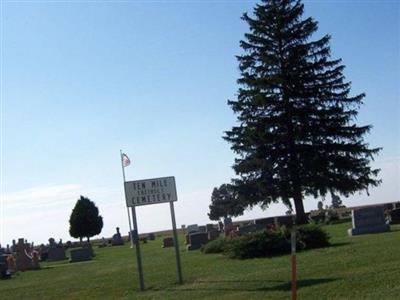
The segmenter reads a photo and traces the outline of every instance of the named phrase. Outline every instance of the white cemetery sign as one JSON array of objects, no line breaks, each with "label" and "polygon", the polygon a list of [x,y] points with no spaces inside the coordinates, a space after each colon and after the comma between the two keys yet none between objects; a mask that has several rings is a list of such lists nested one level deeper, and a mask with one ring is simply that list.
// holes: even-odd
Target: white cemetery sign
[{"label": "white cemetery sign", "polygon": [[125,182],[126,203],[128,207],[130,207],[160,203],[177,201],[177,195],[175,181],[175,177],[171,176],[172,177],[167,177],[148,179]]},{"label": "white cemetery sign", "polygon": [[136,216],[136,206],[163,203],[169,202],[173,229],[173,236],[175,249],[177,269],[177,275],[178,283],[182,284],[183,283],[179,251],[179,245],[176,227],[175,215],[173,202],[177,201],[177,193],[176,191],[175,176],[131,181],[126,182],[124,177],[124,183],[126,202],[127,207],[131,207],[134,231],[131,236],[136,239],[136,251],[140,289],[142,292],[144,289],[144,281],[140,250],[139,241],[139,237]]}]

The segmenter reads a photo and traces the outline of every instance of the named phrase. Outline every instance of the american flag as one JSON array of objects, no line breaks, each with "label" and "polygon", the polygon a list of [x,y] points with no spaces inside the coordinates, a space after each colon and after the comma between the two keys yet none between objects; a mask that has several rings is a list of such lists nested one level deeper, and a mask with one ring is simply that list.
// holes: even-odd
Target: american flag
[{"label": "american flag", "polygon": [[122,155],[122,161],[123,167],[125,167],[129,166],[131,162],[128,156],[124,153]]}]

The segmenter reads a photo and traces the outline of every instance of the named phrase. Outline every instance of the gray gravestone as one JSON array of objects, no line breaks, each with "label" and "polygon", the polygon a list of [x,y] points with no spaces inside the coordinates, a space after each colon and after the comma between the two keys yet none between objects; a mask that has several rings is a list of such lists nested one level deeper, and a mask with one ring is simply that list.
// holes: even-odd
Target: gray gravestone
[{"label": "gray gravestone", "polygon": [[0,255],[0,279],[6,279],[11,277],[11,274],[7,271],[8,269],[7,260],[7,256],[5,255]]},{"label": "gray gravestone", "polygon": [[103,237],[102,236],[101,243],[97,246],[100,248],[108,247],[107,246],[107,242],[105,238]]},{"label": "gray gravestone", "polygon": [[49,248],[48,253],[47,260],[50,261],[56,261],[65,260],[66,258],[65,252],[64,248]]},{"label": "gray gravestone", "polygon": [[400,224],[400,209],[399,208],[391,210],[390,215],[391,219],[391,223],[394,224]]},{"label": "gray gravestone", "polygon": [[66,259],[65,250],[62,245],[58,244],[56,244],[53,238],[50,238],[49,241],[48,255],[47,256],[48,261],[57,261],[64,260]]},{"label": "gray gravestone", "polygon": [[207,244],[208,240],[208,233],[199,232],[197,233],[193,233],[189,235],[189,239],[190,243],[191,244],[187,245],[187,250],[193,250],[200,249],[202,245],[203,245]]},{"label": "gray gravestone", "polygon": [[218,230],[214,225],[215,224],[206,224],[206,232],[208,232]]},{"label": "gray gravestone", "polygon": [[117,233],[113,235],[112,240],[112,246],[115,246],[124,245],[124,242],[121,236],[119,229],[119,227],[116,228]]},{"label": "gray gravestone", "polygon": [[70,252],[70,260],[68,260],[72,263],[76,262],[87,261],[92,260],[92,256],[91,249],[89,248],[80,248],[76,249],[72,249]]},{"label": "gray gravestone", "polygon": [[172,237],[166,237],[168,238],[164,238],[163,241],[163,248],[167,248],[175,246],[174,245],[174,241]]},{"label": "gray gravestone", "polygon": [[220,234],[220,231],[216,230],[212,231],[209,231],[208,234],[208,238],[210,241],[214,240],[218,238]]},{"label": "gray gravestone", "polygon": [[187,233],[189,233],[189,234],[194,232],[198,232],[199,230],[198,225],[196,224],[191,224],[193,225],[188,225],[186,228]]},{"label": "gray gravestone", "polygon": [[353,228],[349,229],[348,232],[350,236],[363,234],[376,233],[386,232],[390,230],[389,226],[385,221],[384,211],[382,206],[375,206],[373,207],[368,207],[355,210],[352,210],[352,224]]}]

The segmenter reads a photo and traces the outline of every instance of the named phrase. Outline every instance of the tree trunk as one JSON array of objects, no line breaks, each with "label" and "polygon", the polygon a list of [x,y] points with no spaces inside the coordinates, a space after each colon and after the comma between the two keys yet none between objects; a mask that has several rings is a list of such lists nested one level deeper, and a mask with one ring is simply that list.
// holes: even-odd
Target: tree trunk
[{"label": "tree trunk", "polygon": [[80,246],[82,246],[82,237],[80,237]]},{"label": "tree trunk", "polygon": [[87,236],[87,241],[88,245],[90,243],[89,239],[89,236]]},{"label": "tree trunk", "polygon": [[296,224],[299,225],[308,223],[308,221],[304,210],[303,199],[301,191],[296,191],[295,195],[294,196],[294,202],[296,213]]}]

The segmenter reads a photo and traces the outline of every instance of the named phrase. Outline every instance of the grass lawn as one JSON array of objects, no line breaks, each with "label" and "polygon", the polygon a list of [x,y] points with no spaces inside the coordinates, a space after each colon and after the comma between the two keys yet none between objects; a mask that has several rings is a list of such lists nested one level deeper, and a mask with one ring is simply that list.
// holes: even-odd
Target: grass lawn
[{"label": "grass lawn", "polygon": [[[233,260],[218,254],[205,255],[197,251],[185,252],[183,244],[183,236],[181,236],[181,256],[184,280],[184,285],[175,285],[176,277],[174,248],[162,249],[160,238],[142,245],[142,251],[146,288],[146,292],[138,292],[135,252],[128,245],[95,249],[97,255],[93,261],[71,264],[67,262],[42,263],[42,270],[18,273],[13,279],[0,281],[0,299],[163,299],[219,299],[290,299],[290,256],[244,260]],[[347,237],[347,229],[351,227],[350,223],[325,226],[332,238],[333,247],[307,251],[298,254],[299,299],[336,299],[400,299],[400,226],[393,226],[390,233]]]}]

